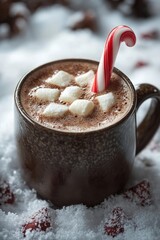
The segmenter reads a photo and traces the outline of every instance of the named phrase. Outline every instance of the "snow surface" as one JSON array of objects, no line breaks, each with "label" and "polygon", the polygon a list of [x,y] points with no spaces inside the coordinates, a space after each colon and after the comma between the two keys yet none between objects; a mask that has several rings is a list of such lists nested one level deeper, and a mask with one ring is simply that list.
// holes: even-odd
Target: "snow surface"
[{"label": "snow surface", "polygon": [[[160,88],[160,40],[146,40],[141,38],[141,33],[156,29],[160,31],[159,25],[160,21],[160,6],[158,1],[152,0],[152,6],[155,13],[155,17],[145,20],[138,20],[125,17],[116,11],[111,11],[102,0],[96,1],[92,0],[88,1],[82,0],[71,2],[76,6],[82,6],[86,9],[90,7],[95,10],[99,21],[100,32],[97,35],[89,30],[70,31],[66,26],[74,17],[75,12],[65,7],[57,5],[44,9],[38,10],[35,14],[31,16],[28,27],[23,34],[14,38],[0,42],[0,152],[0,177],[6,180],[9,184],[15,196],[15,204],[5,204],[0,206],[0,240],[23,240],[22,227],[28,217],[41,208],[48,207],[50,212],[52,227],[45,232],[29,232],[24,239],[29,240],[33,239],[44,240],[80,240],[84,239],[89,240],[94,239],[98,240],[105,239],[112,239],[112,237],[104,233],[104,225],[108,216],[116,206],[121,207],[132,219],[135,223],[136,227],[132,227],[126,226],[124,233],[119,234],[113,239],[148,240],[160,240],[160,190],[159,186],[160,180],[160,128],[157,132],[150,144],[136,158],[132,174],[127,186],[132,186],[144,179],[148,179],[151,187],[152,204],[149,206],[139,206],[134,203],[124,199],[122,195],[112,196],[101,204],[93,208],[88,208],[83,205],[70,206],[59,209],[50,208],[47,201],[38,199],[34,190],[30,190],[22,179],[16,155],[16,150],[14,140],[13,106],[14,104],[13,98],[15,86],[20,78],[27,72],[41,64],[54,60],[66,58],[84,58],[96,60],[100,60],[101,55],[106,37],[108,33],[113,27],[123,24],[130,26],[135,32],[137,36],[137,43],[135,47],[129,48],[122,44],[119,51],[115,65],[117,67],[127,74],[134,84],[145,82],[153,84]],[[144,61],[148,63],[146,67],[136,68],[134,67],[137,61]],[[147,108],[147,104],[144,104],[139,111],[139,118],[141,118]]]}]

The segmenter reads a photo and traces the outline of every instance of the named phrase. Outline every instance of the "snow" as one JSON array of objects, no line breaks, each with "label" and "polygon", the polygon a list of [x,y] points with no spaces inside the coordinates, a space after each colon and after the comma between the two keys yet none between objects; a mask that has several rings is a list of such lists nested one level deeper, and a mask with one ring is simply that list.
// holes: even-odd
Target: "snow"
[{"label": "snow", "polygon": [[[104,233],[104,227],[108,217],[114,208],[118,207],[122,208],[126,215],[129,216],[134,224],[124,225],[124,233],[118,234],[114,239],[147,240],[159,240],[160,230],[160,190],[159,186],[160,178],[160,128],[149,145],[136,157],[134,166],[127,187],[130,187],[145,179],[149,180],[152,200],[152,204],[148,206],[141,206],[124,198],[123,195],[112,196],[99,205],[92,208],[88,208],[82,204],[59,209],[51,208],[46,200],[42,200],[37,198],[35,190],[30,190],[22,178],[16,155],[16,150],[14,140],[14,117],[13,110],[14,102],[13,100],[14,90],[19,79],[29,71],[38,66],[49,61],[66,58],[84,58],[96,60],[100,60],[101,55],[106,37],[111,29],[118,25],[124,24],[130,26],[135,32],[137,36],[137,44],[132,48],[128,48],[122,43],[116,61],[115,66],[122,70],[132,81],[135,84],[144,82],[152,84],[160,88],[160,60],[159,56],[160,48],[160,40],[147,40],[140,38],[143,32],[151,31],[155,29],[159,30],[160,14],[159,16],[160,7],[158,1],[152,0],[152,7],[155,13],[154,17],[146,20],[138,20],[126,17],[114,10],[109,10],[102,0],[96,1],[92,0],[88,1],[83,0],[77,1],[71,0],[72,4],[76,7],[80,6],[87,10],[90,7],[93,11],[96,10],[96,15],[99,20],[98,23],[100,29],[98,34],[94,33],[89,30],[70,31],[66,26],[71,19],[75,19],[75,12],[67,7],[56,5],[44,9],[40,9],[30,17],[29,23],[29,27],[25,26],[25,31],[21,34],[12,39],[5,40],[1,40],[0,45],[0,144],[0,177],[9,183],[11,190],[14,194],[16,201],[12,204],[4,204],[0,205],[0,240],[20,240],[24,239],[29,240],[33,239],[44,240],[91,240],[112,239],[112,237]],[[48,208],[51,219],[51,228],[46,229],[46,232],[40,231],[27,232],[25,239],[22,232],[22,225],[36,212],[43,208]],[[135,68],[137,61],[144,61],[149,64],[139,68]],[[139,109],[139,118],[143,115],[146,110],[145,104]],[[0,31],[6,34],[7,30],[5,24]]]}]

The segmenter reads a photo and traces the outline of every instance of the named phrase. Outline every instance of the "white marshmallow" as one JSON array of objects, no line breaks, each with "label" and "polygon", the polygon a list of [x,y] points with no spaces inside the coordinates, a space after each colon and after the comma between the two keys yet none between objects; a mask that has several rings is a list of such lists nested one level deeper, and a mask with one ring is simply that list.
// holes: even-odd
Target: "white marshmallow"
[{"label": "white marshmallow", "polygon": [[59,87],[65,87],[69,85],[70,85],[71,81],[73,80],[73,76],[70,74],[64,71],[59,71],[59,72],[55,74],[51,77],[50,77],[47,79],[46,80],[47,83],[58,86]]},{"label": "white marshmallow", "polygon": [[75,100],[69,107],[69,110],[72,114],[80,116],[84,116],[85,117],[91,114],[94,108],[94,103],[91,101],[83,99],[79,99]]},{"label": "white marshmallow", "polygon": [[38,100],[47,101],[54,101],[58,99],[60,92],[58,89],[44,88],[38,88],[32,95],[38,99]]},{"label": "white marshmallow", "polygon": [[61,117],[68,111],[68,107],[64,105],[55,103],[50,103],[45,109],[42,114],[43,116],[50,117]]},{"label": "white marshmallow", "polygon": [[75,81],[79,86],[86,87],[84,86],[88,85],[88,83],[92,83],[92,79],[93,80],[95,75],[93,71],[91,70],[89,70],[89,71],[83,74],[79,75],[75,77]]},{"label": "white marshmallow", "polygon": [[116,99],[112,92],[109,93],[105,94],[104,94],[96,97],[97,101],[98,100],[100,107],[103,112],[107,112],[114,104],[115,106],[116,100]]},{"label": "white marshmallow", "polygon": [[67,103],[71,103],[77,99],[81,97],[82,93],[82,91],[80,87],[76,86],[72,86],[65,88],[65,89],[61,94],[59,98],[59,100]]}]

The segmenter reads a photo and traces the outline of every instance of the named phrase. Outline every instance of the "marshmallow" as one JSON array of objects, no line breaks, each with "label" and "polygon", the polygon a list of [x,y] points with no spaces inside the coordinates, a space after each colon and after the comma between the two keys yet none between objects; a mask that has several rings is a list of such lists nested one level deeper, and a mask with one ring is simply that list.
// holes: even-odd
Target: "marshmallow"
[{"label": "marshmallow", "polygon": [[82,91],[80,87],[76,86],[72,86],[65,88],[65,89],[61,94],[59,98],[59,100],[67,103],[71,103],[75,100],[81,97],[82,93]]},{"label": "marshmallow", "polygon": [[64,71],[59,71],[58,73],[54,74],[53,75],[53,76],[48,78],[46,81],[47,83],[58,86],[59,87],[65,87],[69,85],[70,85],[71,81],[73,80],[73,76],[70,74]]},{"label": "marshmallow", "polygon": [[116,99],[112,92],[102,95],[96,97],[97,101],[98,100],[100,107],[103,112],[106,112],[115,104],[116,100]]},{"label": "marshmallow", "polygon": [[60,92],[58,89],[44,88],[38,88],[32,95],[38,99],[38,100],[49,101],[54,101],[58,99]]},{"label": "marshmallow", "polygon": [[83,74],[79,75],[75,77],[75,82],[80,86],[84,87],[94,79],[94,72],[91,70]]},{"label": "marshmallow", "polygon": [[68,107],[64,105],[55,103],[50,103],[45,109],[42,114],[43,116],[48,117],[61,117],[68,111]]},{"label": "marshmallow", "polygon": [[91,101],[83,99],[79,99],[75,100],[69,107],[69,110],[72,114],[86,117],[87,116],[91,114],[94,108],[94,103]]}]

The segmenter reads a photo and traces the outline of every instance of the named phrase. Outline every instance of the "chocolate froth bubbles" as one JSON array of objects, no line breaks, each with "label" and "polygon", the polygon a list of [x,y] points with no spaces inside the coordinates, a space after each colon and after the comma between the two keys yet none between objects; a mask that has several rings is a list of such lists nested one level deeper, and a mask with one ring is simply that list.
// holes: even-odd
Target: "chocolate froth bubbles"
[{"label": "chocolate froth bubbles", "polygon": [[86,131],[112,125],[124,116],[129,110],[131,105],[130,102],[132,97],[128,86],[122,78],[115,73],[112,74],[110,82],[111,82],[110,86],[104,91],[99,93],[95,93],[90,90],[92,86],[98,66],[99,64],[91,61],[73,60],[69,60],[62,63],[58,62],[54,63],[49,69],[42,74],[35,75],[34,80],[29,80],[23,85],[21,94],[23,107],[31,117],[33,119],[41,125],[54,129],[59,129],[69,131]]},{"label": "chocolate froth bubbles", "polygon": [[94,81],[92,88],[92,90],[94,93],[105,91],[109,84],[113,68],[117,55],[120,45],[120,43],[124,41],[128,47],[131,47],[135,45],[136,41],[136,37],[133,31],[130,27],[122,25],[122,26],[115,27],[110,33],[107,38],[105,44],[103,52]]}]

